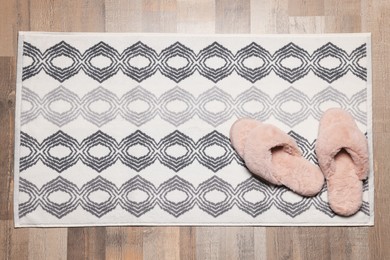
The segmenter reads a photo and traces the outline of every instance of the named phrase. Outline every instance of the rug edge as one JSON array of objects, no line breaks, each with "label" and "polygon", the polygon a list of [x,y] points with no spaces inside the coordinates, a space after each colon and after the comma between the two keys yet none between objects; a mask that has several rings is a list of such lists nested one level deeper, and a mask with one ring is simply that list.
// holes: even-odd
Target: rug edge
[{"label": "rug edge", "polygon": [[19,170],[20,154],[20,128],[21,124],[20,120],[21,114],[21,106],[22,74],[22,69],[23,45],[24,39],[26,32],[19,32],[18,35],[17,61],[16,68],[17,72],[16,83],[16,91],[15,112],[14,116],[15,116],[14,144],[14,198],[13,203],[14,203],[13,207],[14,211],[14,226],[16,227],[20,226],[19,219],[18,197],[19,195],[19,180],[20,174]]},{"label": "rug edge", "polygon": [[[306,223],[284,223],[273,224],[267,223],[257,224],[251,223],[247,224],[243,223],[225,224],[205,223],[171,223],[167,224],[161,223],[147,223],[142,225],[147,226],[203,226],[370,226],[374,225],[374,180],[373,157],[372,104],[372,85],[371,34],[367,33],[358,33],[353,35],[367,36],[367,58],[368,62],[367,87],[367,120],[370,155],[370,178],[369,183],[370,191],[369,195],[370,207],[370,217],[367,223],[354,223],[346,225],[343,223],[320,224]],[[65,227],[80,226],[78,225],[36,225],[30,224],[26,225],[20,223],[18,205],[17,201],[19,193],[19,180],[20,174],[19,170],[20,154],[20,129],[21,103],[23,51],[23,42],[26,35],[37,34],[34,32],[19,32],[17,62],[16,100],[15,105],[15,121],[14,176],[14,221],[15,227]],[[153,35],[155,34],[141,33],[130,33],[133,35]],[[136,226],[136,224],[120,224],[115,226]],[[99,224],[83,224],[82,226],[99,226]],[[267,36],[273,37],[284,36],[282,35],[275,34]],[[307,34],[303,36],[319,36],[317,35]],[[255,36],[257,35],[252,35],[238,34],[244,36]],[[105,33],[91,33],[93,34],[100,35]],[[101,224],[101,226],[111,226],[106,224]],[[203,36],[217,36],[212,34]],[[122,35],[127,33],[114,33]],[[225,35],[230,37],[235,35]],[[340,34],[343,35],[352,35],[350,34]]]},{"label": "rug edge", "polygon": [[374,168],[373,161],[374,163],[373,134],[373,115],[372,106],[373,102],[372,97],[373,99],[372,92],[372,40],[371,33],[368,33],[366,37],[367,37],[367,58],[368,62],[367,75],[367,103],[368,101],[367,108],[367,132],[369,144],[369,172],[370,170],[369,179],[369,186],[370,218],[370,222],[373,226],[375,222],[375,210],[374,212],[375,204],[375,200],[374,195],[375,197],[374,172]]},{"label": "rug edge", "polygon": [[240,33],[225,34],[217,33],[172,33],[150,32],[62,32],[36,31],[19,31],[19,34],[35,36],[40,35],[49,35],[56,36],[54,35],[67,36],[99,36],[103,35],[108,36],[147,36],[160,37],[164,36],[177,37],[218,37],[226,38],[233,37],[263,37],[268,38],[280,37],[280,38],[288,36],[289,37],[303,37],[301,38],[309,37],[307,38],[313,37],[317,38],[328,37],[362,37],[366,36],[371,38],[371,33],[367,32],[340,33],[320,33],[322,34],[314,33],[291,33],[293,34],[285,33],[281,34],[275,33],[262,34]]}]

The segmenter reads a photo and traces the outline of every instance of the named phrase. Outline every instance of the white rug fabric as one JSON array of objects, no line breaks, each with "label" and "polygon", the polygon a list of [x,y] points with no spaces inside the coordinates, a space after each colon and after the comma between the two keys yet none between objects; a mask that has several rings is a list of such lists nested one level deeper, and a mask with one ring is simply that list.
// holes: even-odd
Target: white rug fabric
[{"label": "white rug fabric", "polygon": [[[339,226],[374,225],[374,194],[372,158],[371,34],[263,35],[211,35],[76,33],[21,32],[19,36],[15,147],[14,215],[16,227],[47,226],[174,225]],[[369,142],[371,171],[368,180],[364,182],[363,204],[359,212],[352,217],[338,217],[328,206],[326,184],[317,196],[310,198],[300,197],[284,187],[271,186],[252,176],[230,144],[229,129],[237,118],[250,117],[275,125],[293,137],[297,142],[305,157],[312,163],[318,163],[314,151],[320,117],[325,110],[332,107],[342,107],[353,115],[361,131],[366,134]]]}]

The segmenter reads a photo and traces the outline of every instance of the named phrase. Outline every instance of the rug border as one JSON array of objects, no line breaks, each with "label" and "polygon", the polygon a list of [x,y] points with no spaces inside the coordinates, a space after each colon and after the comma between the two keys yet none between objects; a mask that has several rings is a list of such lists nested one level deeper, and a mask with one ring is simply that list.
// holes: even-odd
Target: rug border
[{"label": "rug border", "polygon": [[286,33],[276,34],[253,34],[249,33],[235,34],[207,33],[170,33],[148,32],[61,32],[31,31],[18,31],[19,36],[32,35],[50,35],[54,36],[58,35],[65,36],[102,36],[100,35],[109,36],[141,36],[145,37],[149,36],[162,37],[186,37],[190,38],[195,37],[209,37],[228,38],[237,37],[242,38],[251,37],[274,38],[290,37],[301,38],[315,38],[338,37],[367,37],[371,39],[371,32],[344,33],[312,33],[302,34],[294,33],[290,34]]},{"label": "rug border", "polygon": [[[242,226],[281,227],[290,226],[295,227],[299,226],[318,227],[328,226],[331,227],[366,226],[374,226],[374,186],[373,147],[372,90],[372,42],[371,33],[336,33],[314,34],[214,34],[158,33],[117,33],[95,32],[54,32],[32,31],[19,31],[18,36],[18,43],[16,89],[15,116],[14,163],[14,225],[16,228],[27,227],[37,228],[44,227],[82,227],[105,226],[194,226],[198,227],[207,226]],[[328,37],[367,37],[367,58],[368,62],[367,69],[367,136],[369,143],[369,158],[370,166],[369,185],[370,217],[367,223],[328,223],[324,224],[314,223],[260,223],[256,222],[250,223],[157,223],[127,223],[109,224],[105,223],[73,224],[20,224],[18,205],[19,177],[20,148],[21,106],[22,74],[23,40],[26,35],[53,35],[97,36],[101,35],[110,36],[149,36],[192,37],[246,37],[280,38],[285,37],[306,38],[311,38],[315,37],[319,38]]]},{"label": "rug border", "polygon": [[372,86],[372,40],[371,33],[367,33],[367,60],[370,62],[368,63],[367,78],[367,133],[369,149],[369,168],[370,172],[369,177],[369,186],[370,194],[369,192],[370,210],[370,217],[369,221],[368,226],[374,226],[375,220],[375,214],[374,210],[375,206],[375,198],[374,166],[373,164],[374,160],[373,137],[373,108],[372,103],[373,105]]},{"label": "rug border", "polygon": [[14,223],[15,227],[20,226],[19,219],[18,201],[19,189],[19,177],[20,173],[19,169],[20,155],[20,145],[21,109],[21,101],[22,79],[22,67],[23,47],[24,35],[28,32],[18,32],[18,42],[17,65],[16,90],[15,113],[15,123],[14,146],[14,206]]}]

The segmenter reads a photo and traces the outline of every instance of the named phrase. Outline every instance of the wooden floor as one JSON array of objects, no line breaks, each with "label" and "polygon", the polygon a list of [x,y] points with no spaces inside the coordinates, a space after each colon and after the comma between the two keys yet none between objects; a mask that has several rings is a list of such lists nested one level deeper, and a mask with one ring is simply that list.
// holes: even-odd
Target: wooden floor
[{"label": "wooden floor", "polygon": [[[390,1],[386,0],[231,0],[165,0],[161,1],[145,0],[89,0],[84,1],[78,0],[0,0],[0,259],[172,259],[376,259],[390,259],[390,59]],[[375,227],[328,228],[271,227],[121,227],[26,229],[13,229],[13,145],[17,36],[19,30],[52,31],[146,32],[211,33],[311,33],[372,32],[373,58],[374,163],[375,173]]]}]

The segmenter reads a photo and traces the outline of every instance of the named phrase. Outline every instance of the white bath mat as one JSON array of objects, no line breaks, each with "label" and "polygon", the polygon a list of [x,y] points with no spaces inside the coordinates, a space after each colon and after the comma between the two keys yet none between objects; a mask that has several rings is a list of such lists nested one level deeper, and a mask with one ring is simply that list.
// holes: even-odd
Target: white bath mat
[{"label": "white bath mat", "polygon": [[314,150],[319,118],[328,107],[343,107],[354,116],[360,129],[367,134],[372,154],[371,119],[371,63],[370,34],[315,35],[275,35],[271,36],[237,35],[170,35],[148,34],[92,34],[20,33],[19,38],[15,155],[15,226],[89,226],[112,225],[373,225],[373,171],[364,183],[364,201],[361,210],[352,217],[342,218],[334,214],[327,204],[326,186],[315,198],[303,198],[282,187],[273,187],[251,176],[231,146],[228,137],[230,127],[237,118],[250,117],[274,124],[295,138],[305,157],[313,163],[317,163]]}]

